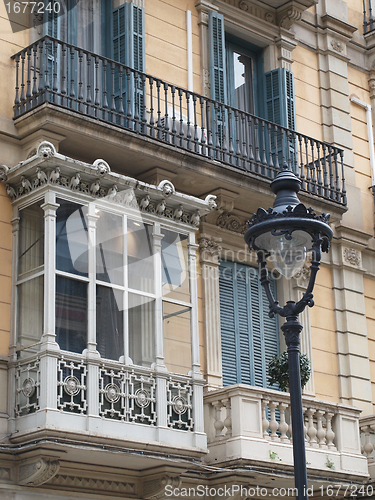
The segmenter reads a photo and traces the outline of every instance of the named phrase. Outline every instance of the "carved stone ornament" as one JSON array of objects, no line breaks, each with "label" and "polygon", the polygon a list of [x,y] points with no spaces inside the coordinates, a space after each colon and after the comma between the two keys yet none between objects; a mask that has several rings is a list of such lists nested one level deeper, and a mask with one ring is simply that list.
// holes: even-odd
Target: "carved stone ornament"
[{"label": "carved stone ornament", "polygon": [[58,472],[60,467],[60,464],[58,460],[48,460],[40,458],[39,460],[19,465],[19,485],[39,486],[47,482],[53,478]]},{"label": "carved stone ornament", "polygon": [[182,482],[180,476],[176,476],[164,475],[164,476],[151,480],[147,480],[143,482],[143,495],[142,495],[144,499],[161,499],[166,498],[166,487],[169,486],[174,489],[176,488],[180,489]]},{"label": "carved stone ornament", "polygon": [[309,265],[305,263],[304,263],[303,267],[296,273],[295,273],[293,277],[297,282],[299,286],[307,286],[308,282],[309,282],[311,273],[311,269]]},{"label": "carved stone ornament", "polygon": [[96,167],[99,176],[100,174],[101,176],[111,172],[111,170],[109,164],[105,161],[101,159],[98,159],[93,162],[93,166]]},{"label": "carved stone ornament", "polygon": [[123,498],[128,498],[128,494],[133,495],[136,493],[136,486],[134,483],[118,481],[114,481],[108,478],[96,477],[84,477],[71,474],[68,475],[58,474],[51,480],[50,484],[63,487],[66,490],[70,489],[74,492],[81,488],[83,493],[86,493],[88,489],[94,491],[96,496],[97,492],[101,492],[105,498],[108,498],[108,492],[114,492],[117,498],[119,494],[123,494]]},{"label": "carved stone ornament", "polygon": [[303,12],[303,10],[298,8],[295,6],[288,6],[287,8],[279,11],[277,15],[277,24],[282,28],[289,30],[290,28],[295,22],[300,20]]},{"label": "carved stone ornament", "polygon": [[172,401],[172,403],[173,409],[176,414],[180,415],[184,414],[187,410],[188,406],[189,406],[185,398],[180,395],[181,396],[175,396]]},{"label": "carved stone ornament", "polygon": [[5,165],[0,165],[0,181],[2,182],[6,182],[7,180],[7,174],[9,170],[9,168]]},{"label": "carved stone ornament", "polygon": [[335,39],[332,39],[331,42],[331,47],[337,52],[342,53],[344,50],[344,45],[342,42]]},{"label": "carved stone ornament", "polygon": [[175,193],[175,188],[173,184],[168,180],[164,180],[159,183],[158,188],[163,191],[164,196],[168,197],[169,196]]},{"label": "carved stone ornament", "polygon": [[222,248],[220,244],[222,240],[221,238],[217,238],[204,233],[203,233],[198,236],[199,249],[202,262],[206,262],[214,264],[219,264],[219,259],[220,253]]},{"label": "carved stone ornament", "polygon": [[244,234],[246,232],[247,228],[246,224],[244,220],[237,216],[224,211],[221,215],[217,218],[216,223],[217,226],[240,234]]},{"label": "carved stone ornament", "polygon": [[37,149],[37,156],[41,157],[42,158],[50,158],[55,156],[56,154],[56,150],[53,144],[47,141],[42,141],[39,145]]},{"label": "carved stone ornament", "polygon": [[249,6],[248,3],[242,0],[242,1],[239,2],[239,8],[244,11],[248,11],[249,10]]},{"label": "carved stone ornament", "polygon": [[344,261],[352,265],[352,266],[361,267],[361,252],[352,248],[348,248],[347,247],[343,248],[343,255]]}]

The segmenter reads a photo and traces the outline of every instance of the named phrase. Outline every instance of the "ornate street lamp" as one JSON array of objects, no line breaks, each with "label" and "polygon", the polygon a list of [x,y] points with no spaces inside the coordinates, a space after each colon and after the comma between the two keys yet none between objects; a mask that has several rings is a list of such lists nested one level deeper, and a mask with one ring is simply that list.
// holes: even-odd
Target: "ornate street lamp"
[{"label": "ornate street lamp", "polygon": [[[299,200],[297,194],[301,186],[300,180],[288,169],[279,173],[271,184],[271,189],[276,195],[273,207],[266,210],[259,208],[251,221],[245,234],[245,240],[251,250],[256,250],[260,273],[260,281],[268,297],[271,318],[277,314],[287,319],[281,328],[287,345],[289,365],[289,383],[291,406],[291,415],[293,427],[293,447],[295,486],[298,492],[297,500],[307,499],[307,483],[306,460],[299,355],[300,334],[303,328],[297,317],[307,306],[312,307],[314,303],[312,293],[320,263],[322,251],[328,252],[333,233],[328,225],[329,214],[316,215],[311,207],[307,209]],[[312,252],[310,279],[306,291],[298,302],[289,300],[283,308],[275,300],[271,291],[266,262],[271,261],[276,269],[287,278],[292,278],[302,267],[309,252]]]}]

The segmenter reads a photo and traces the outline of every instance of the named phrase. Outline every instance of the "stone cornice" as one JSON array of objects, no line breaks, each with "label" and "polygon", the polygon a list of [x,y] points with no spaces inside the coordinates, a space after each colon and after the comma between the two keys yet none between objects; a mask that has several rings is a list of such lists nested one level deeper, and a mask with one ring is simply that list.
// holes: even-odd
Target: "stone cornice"
[{"label": "stone cornice", "polygon": [[325,14],[320,19],[321,23],[319,23],[322,28],[331,30],[351,40],[353,33],[359,29],[355,26],[340,20],[328,14]]},{"label": "stone cornice", "polygon": [[0,180],[5,183],[7,193],[15,202],[31,194],[48,186],[69,191],[90,200],[97,199],[107,200],[124,206],[128,206],[135,209],[196,227],[200,225],[200,219],[216,207],[215,195],[207,195],[204,200],[188,195],[176,192],[173,184],[168,180],[163,180],[156,186],[111,171],[109,166],[103,159],[97,159],[91,164],[81,162],[57,153],[53,145],[44,140],[38,147],[35,155],[11,168],[4,165],[0,166]]}]

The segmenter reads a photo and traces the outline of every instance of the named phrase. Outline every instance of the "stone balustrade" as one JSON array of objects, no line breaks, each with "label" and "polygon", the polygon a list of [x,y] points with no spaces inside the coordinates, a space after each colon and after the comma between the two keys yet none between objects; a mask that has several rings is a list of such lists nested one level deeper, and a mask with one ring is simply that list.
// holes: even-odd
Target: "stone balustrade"
[{"label": "stone balustrade", "polygon": [[[292,465],[292,443],[293,435],[290,408],[290,398],[288,393],[239,384],[205,393],[205,429],[207,434],[209,451],[208,460],[215,461],[229,459],[254,459],[267,461],[271,460]],[[310,396],[303,396],[303,408],[305,427],[305,437],[308,468],[328,471],[333,470],[356,474],[367,474],[367,466],[361,454],[359,431],[359,417],[361,410],[350,406],[318,400]]]}]

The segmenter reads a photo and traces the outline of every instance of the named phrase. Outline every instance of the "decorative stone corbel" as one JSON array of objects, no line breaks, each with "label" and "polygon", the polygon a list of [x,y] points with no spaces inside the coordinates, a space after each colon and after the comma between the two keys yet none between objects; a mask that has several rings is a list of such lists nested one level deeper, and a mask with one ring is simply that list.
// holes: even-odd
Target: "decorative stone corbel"
[{"label": "decorative stone corbel", "polygon": [[38,486],[43,484],[47,482],[53,478],[58,473],[60,466],[59,460],[49,460],[41,458],[40,459],[22,464],[19,465],[18,476],[18,481],[19,485]]},{"label": "decorative stone corbel", "polygon": [[291,2],[285,5],[284,5],[277,10],[276,20],[279,27],[284,29],[289,30],[290,28],[295,22],[300,20],[303,13],[305,9],[301,6],[296,5]]},{"label": "decorative stone corbel", "polygon": [[180,488],[182,483],[181,476],[175,476],[165,475],[160,477],[149,480],[144,481],[143,484],[142,498],[147,500],[152,499],[162,499],[166,498],[166,487],[169,486],[174,489],[175,488]]},{"label": "decorative stone corbel", "polygon": [[220,244],[222,240],[221,238],[214,237],[205,233],[198,234],[198,239],[200,255],[200,259],[201,263],[213,264],[218,265],[219,263],[220,252],[222,248]]},{"label": "decorative stone corbel", "polygon": [[0,181],[2,182],[6,182],[7,180],[7,176],[9,169],[6,165],[0,165]]},{"label": "decorative stone corbel", "polygon": [[236,233],[245,234],[246,230],[247,230],[246,221],[240,217],[236,215],[228,213],[227,211],[223,211],[223,213],[219,215],[214,223],[219,227],[232,231]]}]

